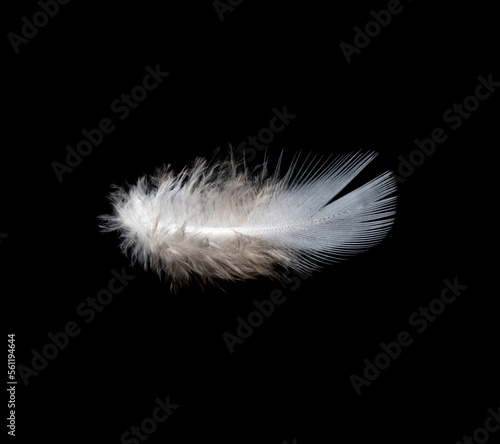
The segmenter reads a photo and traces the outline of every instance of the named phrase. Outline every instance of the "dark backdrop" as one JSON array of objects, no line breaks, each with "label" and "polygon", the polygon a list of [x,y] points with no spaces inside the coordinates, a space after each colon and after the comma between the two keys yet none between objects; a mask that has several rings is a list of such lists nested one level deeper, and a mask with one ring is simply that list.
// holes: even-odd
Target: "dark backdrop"
[{"label": "dark backdrop", "polygon": [[[52,16],[45,21],[41,4],[33,0],[17,2],[9,12],[4,44],[7,76],[4,82],[4,148],[2,152],[2,211],[0,252],[8,333],[16,333],[16,439],[20,442],[140,442],[131,428],[145,426],[147,442],[292,443],[428,442],[455,443],[467,435],[485,437],[479,429],[499,406],[498,319],[496,260],[495,155],[498,145],[498,31],[492,7],[489,2],[462,3],[400,0],[350,3],[266,1],[188,2],[76,2],[49,6]],[[151,272],[145,272],[120,253],[116,235],[100,233],[97,216],[111,211],[106,197],[112,185],[128,183],[168,162],[178,170],[198,156],[211,158],[218,148],[224,153],[268,127],[275,109],[293,115],[285,129],[266,144],[272,166],[282,149],[288,162],[297,151],[331,155],[364,149],[381,153],[363,177],[370,178],[390,168],[398,174],[398,214],[393,230],[380,245],[363,254],[304,279],[293,276],[285,283],[263,280],[205,288],[190,285],[175,294]],[[244,321],[275,290],[283,291],[282,304],[231,351],[222,335],[236,334],[240,316]],[[170,73],[138,103],[125,107],[115,101],[142,83],[148,69]],[[89,306],[100,290],[107,288],[114,272],[131,276],[106,305]],[[85,129],[99,141],[85,156],[65,158],[84,138]],[[166,397],[173,406],[166,422],[146,420]],[[264,158],[263,151],[248,151],[255,166]],[[438,302],[447,280],[456,291],[445,290],[446,304]],[[424,142],[427,154],[415,144],[435,136],[439,143]],[[373,11],[387,26],[369,24]],[[383,358],[381,342],[391,348],[393,357]],[[418,310],[430,308],[440,314],[426,317]],[[94,130],[101,125],[109,131],[100,139]],[[398,336],[412,343],[398,350]],[[478,88],[480,77],[491,86]],[[465,101],[471,112],[458,109]],[[398,13],[375,13],[391,8]]]}]

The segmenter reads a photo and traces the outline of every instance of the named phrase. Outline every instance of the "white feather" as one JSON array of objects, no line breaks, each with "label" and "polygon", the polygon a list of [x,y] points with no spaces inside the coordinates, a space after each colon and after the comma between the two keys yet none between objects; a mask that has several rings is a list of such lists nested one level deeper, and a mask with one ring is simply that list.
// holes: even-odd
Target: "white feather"
[{"label": "white feather", "polygon": [[321,264],[337,261],[364,250],[380,241],[390,229],[395,211],[396,198],[393,194],[396,188],[392,173],[387,172],[343,196],[333,200],[365,167],[377,153],[359,153],[340,156],[332,162],[322,162],[318,159],[305,160],[300,168],[298,155],[284,178],[278,178],[278,167],[272,177],[267,174],[267,161],[256,171],[251,172],[244,164],[236,162],[233,158],[221,163],[210,164],[203,159],[197,159],[191,168],[185,168],[177,177],[167,166],[150,179],[143,177],[129,189],[118,188],[111,196],[115,213],[103,217],[105,230],[118,230],[121,234],[123,250],[130,253],[132,258],[170,278],[173,287],[195,278],[202,282],[212,282],[217,279],[234,280],[255,278],[259,276],[279,276],[284,269],[293,269],[308,274],[320,268]]}]

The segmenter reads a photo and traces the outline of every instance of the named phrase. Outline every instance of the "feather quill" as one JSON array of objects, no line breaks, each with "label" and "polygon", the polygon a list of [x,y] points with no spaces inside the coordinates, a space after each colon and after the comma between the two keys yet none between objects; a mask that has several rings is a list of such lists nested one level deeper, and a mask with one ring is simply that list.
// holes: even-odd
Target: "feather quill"
[{"label": "feather quill", "polygon": [[328,263],[335,262],[364,250],[378,243],[390,230],[395,212],[396,198],[394,194],[396,186],[392,172],[386,172],[340,198],[334,199],[377,155],[373,152],[342,155],[331,161],[323,161],[315,157],[303,161],[301,166],[297,155],[283,178],[278,177],[279,166],[273,175],[267,174],[267,162],[252,171],[242,162],[236,162],[232,155],[227,161],[212,163],[200,158],[176,175],[168,166],[161,169],[152,177],[141,177],[136,184],[126,188],[118,187],[110,196],[114,213],[102,217],[104,230],[120,232],[122,250],[130,254],[131,258],[169,278],[174,288],[193,279],[203,283],[213,283],[217,280],[245,280],[261,276],[278,278],[283,270],[290,269],[309,274]]}]

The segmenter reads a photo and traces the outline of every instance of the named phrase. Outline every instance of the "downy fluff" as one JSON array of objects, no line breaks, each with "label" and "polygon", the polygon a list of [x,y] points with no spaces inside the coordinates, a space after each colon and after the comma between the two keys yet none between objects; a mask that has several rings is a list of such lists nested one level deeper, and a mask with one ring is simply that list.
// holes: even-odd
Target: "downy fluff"
[{"label": "downy fluff", "polygon": [[278,177],[279,166],[273,175],[267,173],[266,162],[252,172],[243,162],[236,162],[233,157],[223,162],[214,163],[198,158],[191,167],[186,167],[177,175],[168,167],[161,168],[153,178],[141,177],[136,184],[125,188],[117,188],[111,195],[114,213],[103,217],[103,229],[120,233],[122,250],[130,254],[131,258],[169,278],[174,288],[193,279],[203,283],[211,283],[217,280],[244,280],[261,276],[278,277],[286,268],[309,274],[324,264],[334,262],[364,250],[380,241],[390,229],[395,211],[396,198],[393,194],[396,187],[392,173],[386,172],[347,194],[333,200],[377,154],[370,152],[342,155],[332,161],[323,162],[315,157],[299,162],[298,155],[283,178]]}]

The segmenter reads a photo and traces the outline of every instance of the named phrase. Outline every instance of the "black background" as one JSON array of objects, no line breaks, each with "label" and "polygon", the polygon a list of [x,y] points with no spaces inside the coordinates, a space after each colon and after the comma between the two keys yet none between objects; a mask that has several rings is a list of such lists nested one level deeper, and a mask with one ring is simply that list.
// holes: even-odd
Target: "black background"
[{"label": "black background", "polygon": [[[62,331],[68,322],[77,320],[82,332],[25,386],[18,374],[16,420],[18,442],[116,442],[132,426],[151,416],[157,397],[180,405],[146,442],[293,443],[344,442],[455,442],[485,424],[488,409],[500,406],[496,242],[495,155],[499,147],[497,91],[454,131],[442,120],[444,111],[474,93],[480,75],[500,80],[495,13],[490,3],[403,1],[403,11],[348,64],[338,45],[343,41],[353,44],[354,26],[365,27],[371,11],[387,7],[383,0],[348,4],[245,0],[220,20],[211,2],[69,2],[16,54],[7,37],[3,41],[8,75],[4,81],[4,146],[2,158],[2,211],[0,252],[8,333],[16,333],[16,363],[31,367],[32,349],[40,351],[49,341],[47,334]],[[330,155],[370,148],[380,153],[363,178],[398,168],[415,148],[414,139],[429,138],[434,127],[444,128],[448,137],[398,188],[398,212],[395,227],[379,247],[301,281],[297,290],[268,280],[223,285],[223,289],[188,286],[175,295],[153,274],[133,265],[120,253],[116,235],[100,233],[97,217],[110,211],[106,197],[112,184],[131,182],[167,162],[177,171],[198,156],[211,158],[218,147],[224,152],[268,125],[274,108],[284,108],[297,116],[266,148],[273,164],[282,148],[288,161],[298,151]],[[403,329],[411,332],[414,342],[358,397],[349,378],[363,373],[365,359],[374,360],[381,342],[392,342]],[[76,146],[84,128],[90,130],[110,116],[117,128],[59,183],[51,165],[64,161],[66,145]],[[283,290],[287,300],[231,354],[221,335],[236,332],[238,315],[246,319],[254,309],[252,300],[264,301],[277,287]],[[146,67],[158,65],[171,75],[122,121],[109,109],[112,102],[142,82]],[[77,306],[107,286],[112,271],[125,267],[136,278],[88,325],[76,312]],[[469,288],[420,334],[407,323],[411,314],[440,296],[444,279],[455,279]],[[19,2],[6,15],[10,21],[4,33],[20,33],[23,15],[29,18],[41,8],[32,0]]]}]

